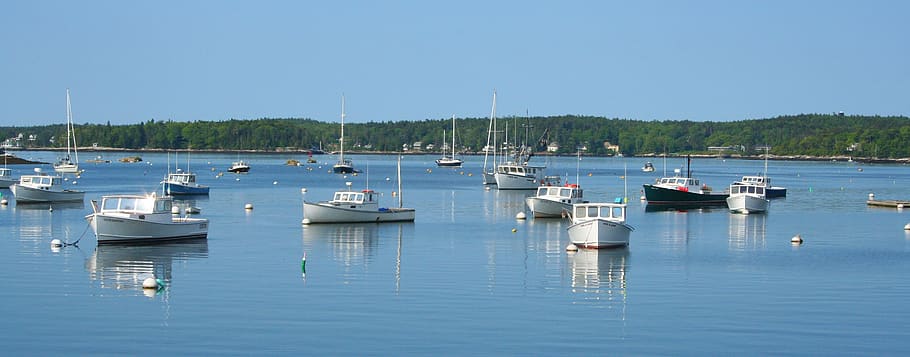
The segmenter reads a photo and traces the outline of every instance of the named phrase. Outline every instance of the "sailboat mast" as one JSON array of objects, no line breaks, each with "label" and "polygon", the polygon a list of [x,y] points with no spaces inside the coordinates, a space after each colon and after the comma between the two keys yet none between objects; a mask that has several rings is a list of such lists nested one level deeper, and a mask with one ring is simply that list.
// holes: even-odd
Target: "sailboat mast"
[{"label": "sailboat mast", "polygon": [[484,173],[488,172],[487,170],[487,166],[489,151],[489,146],[491,142],[491,136],[492,134],[494,145],[494,152],[493,161],[495,166],[495,119],[496,97],[496,92],[494,89],[490,121],[488,131],[487,145],[484,149],[484,160],[483,171]]},{"label": "sailboat mast", "polygon": [[401,154],[399,154],[397,164],[398,187],[398,194],[399,208],[403,208],[403,201],[401,187]]},{"label": "sailboat mast", "polygon": [[344,133],[345,103],[345,98],[343,94],[342,96],[342,100],[341,121],[340,144],[340,158],[339,162],[342,163],[344,162]]},{"label": "sailboat mast", "polygon": [[452,157],[454,160],[455,156],[455,116],[453,113],[452,120],[452,128],[453,126],[452,135]]}]

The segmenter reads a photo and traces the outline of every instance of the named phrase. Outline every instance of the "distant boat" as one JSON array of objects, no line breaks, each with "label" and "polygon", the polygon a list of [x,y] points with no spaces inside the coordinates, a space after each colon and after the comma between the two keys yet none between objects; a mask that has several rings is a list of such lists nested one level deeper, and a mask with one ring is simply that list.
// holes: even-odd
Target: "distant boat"
[{"label": "distant boat", "polygon": [[536,195],[531,197],[526,198],[526,204],[535,218],[549,218],[562,217],[570,213],[574,204],[579,203],[586,203],[583,197],[583,190],[578,184],[567,184],[563,186],[542,186],[538,187]]},{"label": "distant boat", "polygon": [[526,127],[526,136],[525,143],[514,151],[510,160],[496,166],[496,171],[494,175],[498,190],[532,190],[537,188],[538,186],[546,184],[545,173],[546,166],[528,164],[533,156],[533,148],[527,144],[528,128],[530,128],[530,123]]},{"label": "distant boat", "polygon": [[234,173],[245,173],[249,172],[250,168],[250,166],[242,160],[238,160],[240,161],[233,162],[231,166],[228,170],[229,172]]},{"label": "distant boat", "polygon": [[335,192],[333,198],[327,201],[313,202],[303,201],[303,224],[338,223],[398,222],[415,220],[416,210],[412,208],[402,208],[402,201],[400,171],[400,158],[399,156],[398,177],[399,175],[398,194],[399,203],[398,208],[387,208],[378,206],[380,194],[369,189],[365,189],[359,192],[351,190],[351,182],[346,182],[347,190]]},{"label": "distant boat", "polygon": [[445,150],[443,153],[443,157],[436,160],[437,166],[442,167],[461,167],[464,161],[455,157],[455,117],[453,114],[452,119],[452,156],[446,156]]},{"label": "distant boat", "polygon": [[196,173],[184,172],[179,168],[175,173],[169,173],[164,181],[162,181],[164,191],[166,195],[209,195],[209,188],[210,187],[196,183]]},{"label": "distant boat", "polygon": [[10,187],[15,197],[16,203],[37,203],[60,202],[84,202],[84,192],[82,191],[65,189],[62,176],[43,173],[40,168],[35,168],[35,175],[23,175],[18,182]]},{"label": "distant boat", "polygon": [[733,183],[737,185],[754,185],[763,186],[765,189],[766,198],[775,198],[786,197],[787,193],[787,189],[784,187],[776,186],[772,186],[770,177],[767,176],[768,154],[768,147],[765,148],[764,172],[762,175],[752,176],[742,176],[742,180]]},{"label": "distant boat", "polygon": [[63,173],[80,173],[79,166],[78,153],[72,116],[70,96],[68,88],[66,94],[67,129],[67,151],[66,156],[53,165],[56,172]]},{"label": "distant boat", "polygon": [[648,205],[672,205],[699,206],[726,205],[726,199],[730,194],[713,192],[711,188],[705,184],[701,184],[700,180],[691,177],[691,171],[688,167],[692,159],[687,156],[687,176],[681,177],[679,169],[674,170],[677,176],[660,178],[653,184],[647,184],[643,185],[644,192]]},{"label": "distant boat", "polygon": [[359,171],[355,170],[351,159],[346,159],[344,156],[344,123],[345,113],[344,109],[345,101],[344,96],[342,96],[341,126],[339,143],[340,141],[340,150],[339,159],[337,163],[333,165],[333,173],[340,174],[347,174],[354,173]]},{"label": "distant boat", "polygon": [[[189,167],[189,156],[187,159],[187,171],[185,172],[178,168],[172,174],[168,168],[168,175],[162,182],[162,189],[165,195],[209,195],[209,187],[198,183],[196,179],[197,177],[195,173],[190,172]],[[169,162],[167,166],[171,166]]]},{"label": "distant boat", "polygon": [[18,181],[12,175],[12,170],[8,168],[4,167],[0,169],[0,188],[9,188]]},{"label": "distant boat", "polygon": [[98,164],[99,163],[109,163],[112,161],[105,159],[103,159],[102,156],[98,155],[100,156],[96,156],[96,158],[87,160],[85,160],[85,162]]},{"label": "distant boat", "polygon": [[766,197],[766,190],[764,186],[749,184],[737,184],[735,183],[730,185],[730,196],[725,199],[730,212],[747,214],[754,213],[762,213],[767,211],[770,205],[770,201]]},{"label": "distant boat", "polygon": [[117,195],[103,196],[100,207],[96,201],[92,201],[93,214],[86,216],[97,238],[98,243],[133,242],[145,242],[184,239],[207,238],[209,219],[182,217],[172,214],[173,198],[169,196],[159,196],[152,193],[145,195]]},{"label": "distant boat", "polygon": [[626,204],[620,203],[582,203],[573,205],[571,216],[571,224],[567,229],[571,243],[579,247],[588,248],[603,248],[628,246],[631,232],[635,229],[626,223]]},{"label": "distant boat", "polygon": [[651,162],[646,162],[642,168],[642,171],[645,172],[653,172],[656,170]]}]

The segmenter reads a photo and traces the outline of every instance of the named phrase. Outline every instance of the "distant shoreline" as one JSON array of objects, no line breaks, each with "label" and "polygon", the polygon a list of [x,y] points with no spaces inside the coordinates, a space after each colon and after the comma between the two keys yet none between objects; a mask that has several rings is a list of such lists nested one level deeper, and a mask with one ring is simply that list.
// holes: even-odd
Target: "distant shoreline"
[{"label": "distant shoreline", "polygon": [[[206,149],[202,150],[192,149],[132,149],[101,147],[85,147],[78,150],[82,152],[119,153],[155,153],[178,152],[211,153],[249,153],[279,155],[308,155],[310,151],[305,149],[295,150],[276,150],[272,151],[256,150],[216,150]],[[769,155],[767,160],[786,161],[826,161],[886,164],[910,164],[910,158],[882,158],[839,156],[782,155]],[[748,160],[764,160],[764,155],[714,154],[689,154],[693,158],[713,158],[722,159],[726,158]],[[417,152],[410,151],[400,152],[378,151],[350,151],[345,154],[354,155],[392,155],[396,154],[409,155],[442,155],[442,153],[425,151]],[[21,149],[5,148],[6,152],[27,151],[47,151],[52,152],[65,151],[65,148],[33,148]],[[9,164],[48,164],[41,162],[34,162],[9,155]],[[539,152],[534,155],[545,157],[549,156],[566,157],[576,156],[576,154],[555,154],[544,152]],[[665,154],[642,154],[644,155],[626,156],[636,158],[651,158],[656,159],[663,158]],[[665,156],[671,158],[684,158],[687,154],[670,153]],[[469,156],[481,156],[482,152],[458,154]],[[584,157],[610,157],[588,154],[580,154]],[[314,155],[331,155],[331,153]],[[17,160],[22,162],[13,162]]]}]

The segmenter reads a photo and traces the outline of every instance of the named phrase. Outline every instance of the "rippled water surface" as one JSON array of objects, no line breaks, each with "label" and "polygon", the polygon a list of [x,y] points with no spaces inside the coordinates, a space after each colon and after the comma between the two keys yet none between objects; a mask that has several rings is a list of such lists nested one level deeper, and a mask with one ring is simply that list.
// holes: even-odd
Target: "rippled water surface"
[{"label": "rippled water surface", "polygon": [[[416,223],[301,226],[302,187],[308,200],[323,200],[350,181],[355,189],[369,187],[384,194],[383,205],[397,205],[394,156],[354,156],[355,164],[366,173],[345,178],[327,172],[334,157],[321,155],[319,165],[295,167],[283,165],[292,155],[264,154],[244,156],[253,169],[246,175],[223,174],[236,154],[194,154],[189,160],[201,183],[211,185],[211,196],[181,203],[198,207],[211,222],[208,240],[155,245],[98,246],[84,218],[92,210],[88,201],[104,194],[154,192],[169,166],[167,155],[142,153],[143,163],[127,164],[84,164],[85,174],[69,181],[87,193],[85,205],[16,205],[9,190],[0,191],[11,203],[0,207],[0,308],[4,329],[0,342],[10,354],[241,354],[286,353],[377,355],[425,354],[444,355],[492,354],[575,355],[610,354],[718,355],[727,354],[896,355],[910,350],[910,278],[910,234],[902,229],[910,220],[906,211],[866,207],[869,192],[883,199],[910,199],[910,169],[900,165],[860,165],[842,162],[770,162],[769,171],[776,185],[789,187],[788,198],[773,201],[769,214],[731,215],[724,209],[652,210],[639,200],[641,186],[662,174],[664,161],[654,160],[658,173],[642,174],[643,158],[534,158],[549,165],[549,173],[579,178],[589,200],[611,200],[628,192],[630,207],[629,221],[635,228],[628,249],[567,252],[566,222],[558,219],[515,220],[530,192],[485,191],[479,175],[483,157],[468,157],[465,169],[436,169],[433,156],[408,156],[402,161],[404,206],[417,208]],[[693,159],[694,174],[719,190],[742,175],[760,173],[761,161]],[[141,282],[152,273],[167,284],[159,291],[142,290]],[[52,162],[54,153],[20,151],[17,155]],[[80,244],[52,251],[50,241],[55,238]],[[15,175],[29,173],[32,166],[13,166]],[[799,233],[806,243],[791,246],[790,238]],[[668,171],[685,163],[668,159]]]}]

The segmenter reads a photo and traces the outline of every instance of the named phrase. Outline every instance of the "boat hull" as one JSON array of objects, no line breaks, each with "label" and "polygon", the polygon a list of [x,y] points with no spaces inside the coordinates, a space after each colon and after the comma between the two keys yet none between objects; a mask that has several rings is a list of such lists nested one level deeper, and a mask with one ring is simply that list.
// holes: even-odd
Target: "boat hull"
[{"label": "boat hull", "polygon": [[381,208],[372,210],[366,209],[353,209],[329,204],[304,202],[304,224],[337,223],[359,223],[382,222],[397,222],[414,221],[416,214],[415,209],[407,208]]},{"label": "boat hull", "polygon": [[564,217],[566,212],[572,212],[573,202],[567,200],[567,202],[563,202],[537,197],[528,197],[525,199],[527,205],[535,218],[555,218]]},{"label": "boat hull", "polygon": [[348,174],[355,173],[356,171],[352,166],[344,165],[339,165],[337,164],[333,166],[333,173],[338,174]]},{"label": "boat hull", "polygon": [[767,212],[769,205],[769,201],[766,199],[754,196],[744,195],[736,195],[727,197],[726,202],[731,212],[747,214],[752,213],[758,213]]},{"label": "boat hull", "polygon": [[483,178],[483,184],[486,185],[492,185],[496,184],[496,182],[495,175],[491,172],[485,172],[482,174]]},{"label": "boat hull", "polygon": [[682,205],[691,205],[695,206],[702,205],[726,205],[726,199],[730,195],[725,193],[700,193],[674,189],[665,188],[648,184],[643,185],[646,200],[648,204],[673,205],[677,204]]},{"label": "boat hull", "polygon": [[59,164],[54,166],[54,168],[55,172],[62,173],[80,173],[80,170],[77,164]]},{"label": "boat hull", "polygon": [[494,174],[498,190],[536,190],[540,185],[540,178],[535,176],[517,175],[501,173],[498,172]]},{"label": "boat hull", "polygon": [[17,180],[11,179],[13,180],[9,180],[2,178],[0,178],[0,188],[9,188],[14,184],[18,182]]},{"label": "boat hull", "polygon": [[247,166],[243,166],[245,167],[233,167],[227,170],[230,172],[233,173],[245,173],[249,172],[250,168]]},{"label": "boat hull", "polygon": [[208,219],[175,217],[169,222],[155,222],[138,218],[115,216],[108,216],[101,213],[89,215],[90,224],[97,238],[98,243],[139,242],[165,241],[172,240],[206,238],[208,229]]},{"label": "boat hull", "polygon": [[438,159],[437,158],[436,163],[438,167],[461,167],[464,161],[456,159],[445,158],[443,159]]},{"label": "boat hull", "polygon": [[765,189],[765,193],[767,198],[779,198],[786,197],[787,193],[787,189],[784,187],[766,187]]},{"label": "boat hull", "polygon": [[190,186],[173,183],[164,182],[164,190],[167,195],[209,195],[209,187],[205,186]]},{"label": "boat hull", "polygon": [[590,248],[606,248],[628,246],[632,227],[624,223],[616,222],[604,219],[599,218],[577,223],[570,225],[567,229],[571,243],[579,247]]},{"label": "boat hull", "polygon": [[42,190],[15,184],[10,187],[17,203],[35,203],[58,202],[83,202],[85,193],[82,191],[69,190],[55,191]]}]

